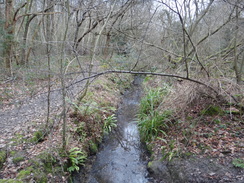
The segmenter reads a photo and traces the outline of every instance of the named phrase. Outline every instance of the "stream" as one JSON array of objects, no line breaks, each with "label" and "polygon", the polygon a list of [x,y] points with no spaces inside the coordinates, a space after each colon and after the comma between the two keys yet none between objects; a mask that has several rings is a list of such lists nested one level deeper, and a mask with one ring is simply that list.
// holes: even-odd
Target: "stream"
[{"label": "stream", "polygon": [[138,130],[137,125],[135,121],[137,112],[139,105],[142,92],[141,84],[144,78],[137,76],[136,75],[132,86],[129,90],[125,92],[121,103],[118,109],[117,122],[117,127],[105,140],[96,156],[96,157],[91,166],[90,172],[85,175],[86,180],[82,180],[82,174],[76,175],[73,182],[100,183],[148,183],[149,179],[147,178],[148,174],[146,166],[145,153],[141,144]]}]

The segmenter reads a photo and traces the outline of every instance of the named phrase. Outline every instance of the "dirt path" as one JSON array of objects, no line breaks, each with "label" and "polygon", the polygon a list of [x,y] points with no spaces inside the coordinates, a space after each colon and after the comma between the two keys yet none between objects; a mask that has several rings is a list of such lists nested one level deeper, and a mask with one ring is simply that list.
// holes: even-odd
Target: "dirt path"
[{"label": "dirt path", "polygon": [[[43,119],[46,117],[47,113],[47,109],[48,93],[44,92],[32,98],[28,97],[23,100],[20,102],[15,102],[18,104],[14,105],[11,109],[6,109],[3,105],[1,106],[0,115],[0,134],[4,136],[7,133],[14,133],[19,130],[23,127],[30,123],[35,122],[38,118],[38,120]],[[56,89],[51,92],[50,97],[50,105],[51,113],[59,114],[58,113],[59,110],[60,112],[62,101],[62,96],[61,91],[60,89]],[[82,90],[84,85],[83,82],[81,82],[67,89],[67,96],[72,99],[73,99],[78,92]],[[79,79],[77,79],[70,82],[66,85],[73,83]]]}]

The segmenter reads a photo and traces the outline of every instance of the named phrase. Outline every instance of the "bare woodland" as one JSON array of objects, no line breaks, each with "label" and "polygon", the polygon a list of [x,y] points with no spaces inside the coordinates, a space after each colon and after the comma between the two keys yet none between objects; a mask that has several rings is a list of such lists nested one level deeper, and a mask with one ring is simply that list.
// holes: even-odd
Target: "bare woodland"
[{"label": "bare woodland", "polygon": [[[67,144],[66,127],[67,113],[70,108],[70,103],[77,105],[82,105],[82,100],[86,95],[92,82],[102,75],[116,74],[118,78],[123,74],[160,76],[169,83],[189,81],[194,83],[213,92],[218,99],[227,101],[240,110],[243,110],[244,58],[244,2],[240,0],[45,0],[41,1],[35,0],[0,0],[0,7],[0,86],[11,84],[18,80],[21,84],[14,89],[1,88],[0,99],[1,110],[6,111],[10,110],[11,105],[21,105],[28,97],[45,96],[43,107],[46,128],[52,127],[50,121],[53,121],[53,105],[60,106],[59,119],[62,123],[62,146],[64,150]],[[31,83],[30,77],[45,81],[40,82],[41,86]],[[52,101],[55,91],[59,92],[58,104]]]}]

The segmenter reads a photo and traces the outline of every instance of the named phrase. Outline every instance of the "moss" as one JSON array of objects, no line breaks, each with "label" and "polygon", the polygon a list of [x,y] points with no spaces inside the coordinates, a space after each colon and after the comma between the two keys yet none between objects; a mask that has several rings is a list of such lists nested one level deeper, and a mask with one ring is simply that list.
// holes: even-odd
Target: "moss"
[{"label": "moss", "polygon": [[47,175],[45,172],[37,171],[39,172],[34,174],[34,179],[37,181],[35,182],[42,183],[47,183],[48,182]]},{"label": "moss", "polygon": [[16,133],[18,134],[15,134],[15,137],[10,140],[13,142],[13,145],[17,145],[22,143],[26,141],[23,137],[25,136],[21,134]]},{"label": "moss", "polygon": [[13,163],[17,164],[18,163],[25,160],[24,157],[20,157],[22,156],[13,158]]},{"label": "moss", "polygon": [[10,151],[10,155],[13,156],[18,152],[15,151]]},{"label": "moss", "polygon": [[91,154],[96,154],[98,151],[98,145],[92,141],[90,141],[89,144],[89,149]]},{"label": "moss", "polygon": [[147,167],[150,168],[151,168],[153,164],[151,160],[150,163],[149,161]]},{"label": "moss", "polygon": [[7,156],[7,155],[6,151],[2,150],[0,152],[0,167],[1,169],[3,165],[6,160]]},{"label": "moss", "polygon": [[34,132],[33,137],[30,141],[34,143],[36,143],[44,141],[44,134],[41,130],[39,131]]},{"label": "moss", "polygon": [[38,157],[40,161],[39,164],[44,167],[45,172],[50,173],[52,173],[53,172],[54,166],[56,162],[56,158],[52,156],[52,154],[45,152],[43,153],[41,153]]},{"label": "moss", "polygon": [[34,170],[32,166],[30,167],[29,167],[26,169],[22,170],[18,173],[17,178],[23,180],[27,180],[33,171]]},{"label": "moss", "polygon": [[44,172],[40,169],[42,168],[36,168],[32,166],[24,170],[22,170],[18,173],[17,178],[22,180],[26,182],[27,182],[31,179],[35,180],[35,182],[41,183],[45,183],[49,180],[47,180],[47,176],[46,172]]},{"label": "moss", "polygon": [[32,158],[29,162],[31,165],[31,167],[29,167],[19,172],[17,178],[20,179],[25,182],[30,182],[30,180],[34,180],[36,182],[41,183],[45,183],[49,181],[49,179],[47,176],[48,174],[52,174],[53,176],[51,177],[55,177],[55,175],[63,175],[63,166],[61,166],[56,157],[51,153],[47,152],[44,152],[40,154],[33,159]]},{"label": "moss", "polygon": [[10,179],[2,179],[4,180],[0,180],[0,183],[24,183],[22,181]]},{"label": "moss", "polygon": [[218,115],[222,115],[223,114],[223,110],[218,106],[211,105],[209,106],[205,109],[201,111],[201,114],[204,115],[213,116]]},{"label": "moss", "polygon": [[184,152],[186,153],[182,153],[181,156],[183,158],[188,158],[192,156],[194,154],[191,152]]}]

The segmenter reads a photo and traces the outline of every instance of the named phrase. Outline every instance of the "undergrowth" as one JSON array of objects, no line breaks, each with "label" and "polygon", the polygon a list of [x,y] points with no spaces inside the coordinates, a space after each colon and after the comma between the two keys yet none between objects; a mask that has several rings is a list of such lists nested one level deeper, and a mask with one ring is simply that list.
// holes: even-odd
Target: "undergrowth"
[{"label": "undergrowth", "polygon": [[[140,108],[138,116],[138,124],[140,132],[141,140],[146,143],[148,149],[152,154],[152,158],[160,157],[167,160],[171,160],[175,157],[183,157],[195,154],[196,155],[221,156],[221,153],[229,152],[233,153],[242,151],[242,150],[239,144],[241,136],[239,132],[243,127],[242,112],[236,108],[227,104],[222,100],[218,101],[216,96],[209,90],[194,83],[184,82],[184,81],[179,84],[178,82],[171,86],[166,85],[159,79],[149,79],[144,84],[151,89],[146,89],[144,97],[141,99]],[[242,166],[238,160],[232,162],[234,166]],[[242,129],[240,133],[244,132]]]},{"label": "undergrowth", "polygon": [[[62,141],[62,123],[55,123],[55,119],[53,122],[51,128],[47,133],[43,128],[43,123],[33,124],[29,129],[14,136],[12,140],[13,150],[24,148],[28,150],[28,153],[22,152],[27,156],[16,156],[9,154],[9,158],[13,158],[13,163],[16,168],[15,173],[12,173],[12,167],[11,169],[6,166],[3,167],[4,175],[7,181],[11,181],[13,177],[20,182],[67,182],[73,172],[78,171],[80,167],[84,165],[88,156],[96,153],[103,138],[103,136],[111,132],[116,126],[115,112],[117,107],[119,90],[122,86],[118,86],[118,82],[113,80],[116,76],[101,77],[90,84],[87,94],[78,107],[73,99],[66,99],[68,103],[71,107],[68,113],[66,134],[67,138],[67,146],[65,150],[60,149],[60,145]],[[5,154],[1,152],[0,155],[0,167],[4,164],[6,158]],[[126,88],[130,79],[121,77],[121,85],[125,84]],[[76,107],[78,112],[74,113]],[[11,174],[6,173],[11,172]]]},{"label": "undergrowth", "polygon": [[148,143],[155,139],[160,133],[166,135],[166,133],[170,127],[171,123],[171,118],[172,112],[170,111],[164,111],[162,112],[157,109],[160,105],[163,99],[168,92],[169,88],[170,87],[166,85],[162,88],[150,89],[146,91],[146,95],[141,99],[140,107],[138,116],[138,125],[142,141],[148,142]]}]

